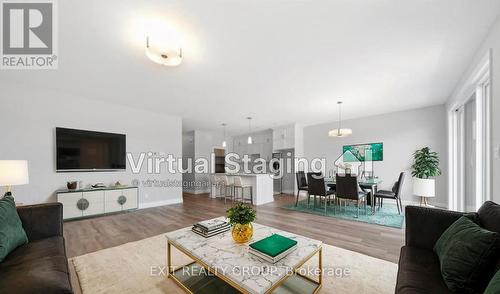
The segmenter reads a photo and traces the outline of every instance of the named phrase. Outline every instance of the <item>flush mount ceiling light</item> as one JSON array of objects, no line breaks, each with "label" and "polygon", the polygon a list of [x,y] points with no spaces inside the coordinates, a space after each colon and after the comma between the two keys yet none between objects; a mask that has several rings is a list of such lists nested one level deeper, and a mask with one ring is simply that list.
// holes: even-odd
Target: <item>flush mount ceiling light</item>
[{"label": "flush mount ceiling light", "polygon": [[352,129],[346,128],[342,128],[342,127],[341,106],[343,102],[342,101],[338,101],[337,103],[339,107],[339,119],[338,128],[330,130],[327,134],[331,137],[344,137],[348,136],[352,134]]},{"label": "flush mount ceiling light", "polygon": [[[247,117],[247,119],[249,123],[249,133],[251,133],[251,123],[252,117]],[[249,135],[247,141],[248,144],[252,144],[253,142],[253,140],[250,134]]]},{"label": "flush mount ceiling light", "polygon": [[226,148],[227,144],[226,139],[226,128],[227,124],[226,123],[222,123],[224,135],[222,145],[223,148]]},{"label": "flush mount ceiling light", "polygon": [[146,39],[146,56],[154,62],[162,65],[169,66],[175,66],[179,65],[182,61],[183,57],[182,52],[182,48],[176,46],[170,47],[166,44],[161,44],[161,42],[155,42],[149,35]]}]

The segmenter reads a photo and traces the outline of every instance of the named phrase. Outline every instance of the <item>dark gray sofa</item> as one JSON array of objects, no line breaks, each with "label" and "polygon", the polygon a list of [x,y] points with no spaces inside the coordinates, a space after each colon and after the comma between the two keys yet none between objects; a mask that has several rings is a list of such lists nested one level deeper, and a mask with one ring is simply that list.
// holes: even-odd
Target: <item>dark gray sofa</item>
[{"label": "dark gray sofa", "polygon": [[65,248],[65,242],[63,236],[62,204],[58,203],[23,206],[17,208],[24,229],[27,235],[29,242],[10,253],[0,265],[0,293],[15,293],[19,294],[30,293],[42,293],[46,294],[59,293],[73,293],[71,285]]},{"label": "dark gray sofa", "polygon": [[[442,278],[438,256],[433,251],[434,245],[444,231],[452,224],[464,214],[460,212],[429,208],[412,206],[406,207],[406,243],[401,249],[395,293],[400,294],[418,293],[427,294],[437,293],[441,294],[452,293],[447,287]],[[500,233],[500,205],[490,201],[486,201],[476,214],[480,222],[480,226],[488,230]],[[500,256],[497,256],[490,270],[484,273],[480,282],[477,288],[477,293],[482,293],[493,276],[500,267]]]}]

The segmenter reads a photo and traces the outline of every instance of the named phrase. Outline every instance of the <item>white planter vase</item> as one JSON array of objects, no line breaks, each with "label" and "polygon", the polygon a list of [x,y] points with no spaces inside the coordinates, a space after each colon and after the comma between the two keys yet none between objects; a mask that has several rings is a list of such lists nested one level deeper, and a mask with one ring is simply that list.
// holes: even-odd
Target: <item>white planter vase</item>
[{"label": "white planter vase", "polygon": [[425,197],[434,197],[435,195],[435,180],[433,179],[423,179],[414,177],[413,180],[413,193],[418,196]]}]

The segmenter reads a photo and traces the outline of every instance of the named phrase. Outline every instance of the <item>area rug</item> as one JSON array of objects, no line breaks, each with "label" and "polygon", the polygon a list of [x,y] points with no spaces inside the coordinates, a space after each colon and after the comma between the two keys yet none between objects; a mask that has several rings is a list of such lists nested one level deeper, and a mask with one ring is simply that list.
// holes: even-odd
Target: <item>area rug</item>
[{"label": "area rug", "polygon": [[[367,208],[368,213],[365,214],[364,208],[360,208],[359,217],[356,217],[357,210],[355,205],[348,205],[346,209],[337,207],[335,212],[333,206],[327,206],[327,212],[326,216],[331,217],[367,223],[380,225],[397,228],[403,228],[404,222],[404,214],[398,214],[397,206],[393,204],[384,204],[380,210],[377,210],[375,214],[371,214],[371,209],[369,205]],[[309,207],[307,205],[307,200],[303,200],[299,201],[297,207],[296,207],[294,202],[283,206],[284,209],[325,216],[324,203],[319,204],[319,200],[315,208],[313,204],[312,198]]]},{"label": "area rug", "polygon": [[[74,266],[83,294],[142,293],[157,293],[180,294],[184,293],[171,279],[166,279],[161,270],[165,265],[166,249],[165,245],[166,241],[164,234],[114,247],[70,259]],[[393,263],[329,245],[323,245],[323,268],[337,274],[325,275],[322,288],[320,293],[393,293],[396,281],[397,265]],[[190,260],[174,249],[173,254],[173,264],[178,265],[187,264]],[[317,266],[317,258],[313,258],[308,265]]]}]

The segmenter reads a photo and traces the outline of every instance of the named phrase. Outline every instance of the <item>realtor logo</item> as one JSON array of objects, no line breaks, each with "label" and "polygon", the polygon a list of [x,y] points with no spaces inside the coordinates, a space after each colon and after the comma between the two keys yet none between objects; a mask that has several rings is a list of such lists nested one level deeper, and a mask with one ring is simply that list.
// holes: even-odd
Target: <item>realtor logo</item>
[{"label": "realtor logo", "polygon": [[57,57],[56,10],[54,1],[32,1],[28,2],[12,1],[1,1],[2,29],[1,28],[2,37],[1,67],[4,69],[53,69],[57,68]]}]

